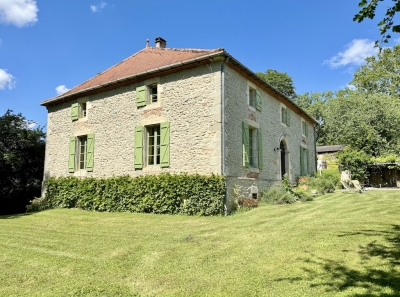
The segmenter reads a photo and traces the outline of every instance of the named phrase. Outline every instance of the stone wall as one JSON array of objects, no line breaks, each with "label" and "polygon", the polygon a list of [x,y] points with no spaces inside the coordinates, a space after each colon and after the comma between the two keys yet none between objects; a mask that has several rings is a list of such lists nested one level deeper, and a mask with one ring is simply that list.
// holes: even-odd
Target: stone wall
[{"label": "stone wall", "polygon": [[[309,164],[311,172],[315,172],[315,154],[313,124],[294,111],[290,109],[290,125],[288,126],[282,123],[281,116],[281,108],[286,105],[272,97],[260,88],[250,82],[236,71],[229,67],[226,67],[225,83],[226,113],[226,129],[225,133],[226,173],[228,180],[228,200],[232,198],[232,185],[237,184],[243,187],[249,187],[256,184],[261,192],[273,184],[281,182],[281,160],[279,147],[282,140],[286,145],[287,155],[287,163],[286,170],[291,181],[295,181],[300,174],[300,146],[309,150]],[[251,168],[247,168],[243,166],[242,131],[242,122],[244,121],[253,127],[262,130],[263,158],[263,169]],[[263,110],[259,111],[249,105],[248,94],[249,86],[256,89],[260,92]],[[302,121],[307,122],[308,126],[308,136],[304,137],[302,131]]]},{"label": "stone wall", "polygon": [[[164,172],[176,173],[181,172],[208,174],[221,172],[221,82],[220,61],[212,64],[205,65],[108,91],[53,106],[48,107],[46,155],[44,181],[50,176],[81,176],[108,177],[114,175],[127,175],[134,176]],[[134,143],[135,127],[139,125],[145,126],[163,122],[170,122],[170,165],[167,169],[156,166],[147,166],[138,170],[134,170]],[[69,143],[71,136],[87,135],[94,132],[94,172],[79,171],[74,173],[68,173]],[[136,87],[153,83],[158,83],[158,102],[142,108],[136,108]],[[71,104],[77,102],[87,102],[87,117],[75,121],[71,121]]]}]

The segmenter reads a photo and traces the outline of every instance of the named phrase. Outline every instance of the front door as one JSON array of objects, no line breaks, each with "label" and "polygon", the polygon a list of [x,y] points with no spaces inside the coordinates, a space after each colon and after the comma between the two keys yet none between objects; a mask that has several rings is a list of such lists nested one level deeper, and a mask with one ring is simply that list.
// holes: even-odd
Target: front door
[{"label": "front door", "polygon": [[283,178],[283,177],[286,173],[286,162],[285,155],[286,157],[285,147],[283,142],[280,143],[281,163],[281,170],[282,180]]}]

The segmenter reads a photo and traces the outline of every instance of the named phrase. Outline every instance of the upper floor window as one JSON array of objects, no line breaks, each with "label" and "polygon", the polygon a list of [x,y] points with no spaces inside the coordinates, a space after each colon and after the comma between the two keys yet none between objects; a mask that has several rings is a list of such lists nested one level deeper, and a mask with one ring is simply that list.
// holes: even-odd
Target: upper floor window
[{"label": "upper floor window", "polygon": [[140,107],[145,106],[152,103],[158,102],[158,85],[156,84],[150,84],[152,85],[147,85],[141,86],[136,88],[136,97],[137,107]]},{"label": "upper floor window", "polygon": [[85,102],[78,102],[80,103],[76,103],[72,104],[71,109],[71,117],[72,121],[79,120],[77,119],[85,118],[87,115],[87,103]]},{"label": "upper floor window", "polygon": [[285,105],[284,107],[282,104],[281,109],[281,121],[284,125],[289,126],[290,126],[290,113],[288,109],[287,109]]},{"label": "upper floor window", "polygon": [[249,105],[255,108],[260,111],[261,111],[261,97],[259,91],[251,86],[249,86],[248,93],[248,101]]},{"label": "upper floor window", "polygon": [[302,121],[302,135],[306,137],[308,136],[308,127],[307,123],[303,120]]}]

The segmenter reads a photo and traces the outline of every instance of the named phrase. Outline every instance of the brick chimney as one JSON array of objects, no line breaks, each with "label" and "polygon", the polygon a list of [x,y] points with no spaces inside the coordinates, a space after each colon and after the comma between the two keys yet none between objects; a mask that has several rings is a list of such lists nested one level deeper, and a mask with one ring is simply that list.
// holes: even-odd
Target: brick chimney
[{"label": "brick chimney", "polygon": [[166,40],[162,39],[164,38],[158,37],[155,40],[156,49],[157,48],[166,48]]}]

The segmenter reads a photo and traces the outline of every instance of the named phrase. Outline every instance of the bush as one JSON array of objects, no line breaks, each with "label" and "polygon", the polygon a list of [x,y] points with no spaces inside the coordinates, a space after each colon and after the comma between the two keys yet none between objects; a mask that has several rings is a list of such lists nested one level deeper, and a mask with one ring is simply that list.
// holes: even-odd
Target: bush
[{"label": "bush", "polygon": [[208,176],[181,174],[172,175],[167,173],[166,174],[142,176],[134,178],[127,176],[114,177],[101,179],[91,178],[80,179],[75,177],[68,177],[50,178],[46,183],[46,198],[35,199],[29,207],[29,211],[39,210],[58,207],[67,208],[80,208],[85,210],[104,211],[112,212],[117,211],[174,214],[182,213],[189,215],[218,215],[223,213],[223,202],[225,195],[225,181],[223,176],[215,175]]},{"label": "bush", "polygon": [[323,195],[326,193],[333,193],[335,190],[336,184],[334,180],[328,178],[320,177],[313,177],[309,179],[310,187],[310,188],[315,189],[316,189],[318,193]]},{"label": "bush", "polygon": [[286,188],[282,185],[273,185],[273,186],[268,189],[268,190],[264,191],[262,196],[261,201],[270,204],[288,204],[296,202],[296,197],[289,192],[287,192]]},{"label": "bush", "polygon": [[350,170],[353,179],[362,180],[366,177],[367,173],[366,171],[367,167],[370,162],[371,156],[362,151],[354,150],[348,147],[346,147],[343,151],[338,154],[339,162],[339,170],[342,171],[346,170]]}]

